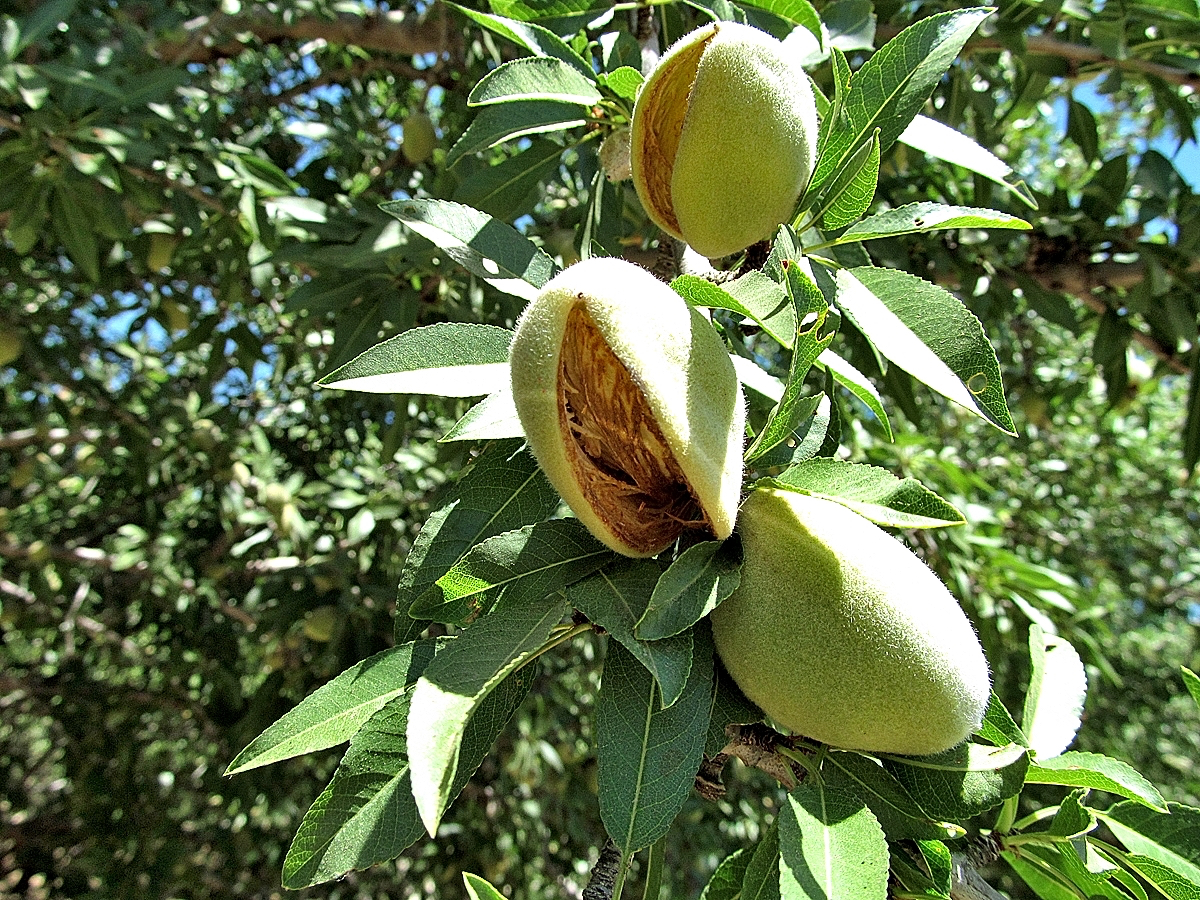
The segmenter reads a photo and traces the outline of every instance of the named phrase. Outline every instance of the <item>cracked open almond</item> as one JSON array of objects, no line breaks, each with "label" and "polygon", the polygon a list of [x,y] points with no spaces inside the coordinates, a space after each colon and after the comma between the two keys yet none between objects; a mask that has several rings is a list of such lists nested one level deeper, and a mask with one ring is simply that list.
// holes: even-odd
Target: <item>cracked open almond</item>
[{"label": "cracked open almond", "polygon": [[576,515],[601,542],[626,556],[651,557],[671,545],[685,529],[695,529],[722,539],[731,534],[741,485],[744,411],[740,386],[726,349],[709,321],[659,280],[633,264],[613,258],[592,258],[566,269],[544,286],[522,315],[509,352],[514,399],[529,445],[547,476]]},{"label": "cracked open almond", "polygon": [[729,255],[771,235],[775,227],[789,219],[815,165],[818,124],[813,90],[806,73],[780,41],[750,26],[721,21],[697,29],[677,41],[660,60],[639,92],[632,119],[631,167],[635,188],[650,219],[709,259]]}]

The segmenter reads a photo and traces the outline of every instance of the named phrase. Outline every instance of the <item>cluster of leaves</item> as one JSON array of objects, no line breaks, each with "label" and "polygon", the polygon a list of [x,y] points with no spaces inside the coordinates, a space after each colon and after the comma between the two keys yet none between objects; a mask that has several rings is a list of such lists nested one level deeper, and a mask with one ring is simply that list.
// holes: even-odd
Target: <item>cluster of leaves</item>
[{"label": "cluster of leaves", "polygon": [[[321,381],[325,386],[380,392],[486,396],[442,440],[492,440],[441,508],[426,521],[400,578],[400,641],[432,622],[461,629],[453,637],[408,641],[345,672],[266,731],[232,763],[231,774],[350,740],[338,773],[305,818],[284,867],[285,885],[306,886],[396,855],[426,832],[435,835],[444,814],[524,697],[543,654],[597,626],[609,636],[597,713],[600,815],[621,856],[613,895],[619,896],[634,855],[647,848],[648,896],[656,894],[662,846],[705,758],[730,750],[727,728],[762,720],[716,663],[703,616],[737,587],[737,544],[698,543],[660,560],[623,560],[591,538],[575,520],[552,518],[559,500],[518,442],[521,432],[503,376],[511,333],[493,326],[446,324],[408,331],[363,353]],[[686,274],[671,284],[689,303],[736,314],[723,327],[742,360],[740,378],[763,399],[745,461],[778,486],[835,499],[882,524],[914,528],[961,523],[958,511],[917,483],[834,460],[844,425],[832,410],[836,384],[861,400],[878,428],[890,435],[888,416],[871,382],[829,348],[844,314],[858,342],[1001,430],[1013,431],[996,358],[978,322],[951,293],[911,275],[872,265],[861,245],[869,239],[966,227],[1027,227],[1017,218],[986,209],[920,204],[863,217],[876,191],[880,153],[900,137],[987,10],[966,10],[932,17],[902,32],[855,73],[834,48],[835,96],[819,103],[823,123],[818,162],[793,226],[782,228],[764,265],[722,285]],[[997,850],[1035,892],[1103,889],[1145,895],[1140,879],[1168,896],[1193,896],[1200,884],[1170,827],[1128,828],[1123,848],[1088,836],[1099,820],[1083,803],[1092,789],[1118,794],[1161,814],[1169,812],[1160,794],[1126,764],[1101,755],[1062,752],[1074,736],[1086,683],[1078,656],[1067,642],[1036,627],[1031,631],[1032,677],[1020,730],[995,696],[977,740],[927,759],[840,752],[795,738],[779,740],[777,778],[791,788],[776,823],[755,846],[732,855],[716,870],[705,896],[732,897],[770,887],[784,896],[886,897],[890,877],[913,897],[950,897],[956,864],[946,839],[966,835],[965,822],[999,806]],[[475,86],[468,101],[484,109],[462,139],[473,149],[529,133],[578,126],[559,106],[605,111],[601,128],[624,124],[641,75],[608,52],[598,75],[579,54],[590,47],[617,48],[621,35],[574,47],[541,26],[473,11],[469,17],[534,54],[498,67]],[[554,262],[519,232],[471,206],[433,200],[403,200],[383,207],[497,290],[528,300],[554,274]],[[601,254],[620,217],[597,170],[585,215],[583,255]],[[1015,823],[1021,790],[1042,783],[1077,788],[1061,803]],[[760,330],[788,360],[781,380],[762,367]],[[499,165],[506,185],[518,169],[536,185],[541,177],[523,153]],[[822,36],[815,13],[802,3],[789,23]],[[997,171],[990,153],[975,145],[967,156],[983,174]],[[1119,804],[1105,812],[1117,832],[1135,815]],[[809,394],[808,373],[819,363],[824,388]],[[494,890],[467,877],[469,892]]]}]

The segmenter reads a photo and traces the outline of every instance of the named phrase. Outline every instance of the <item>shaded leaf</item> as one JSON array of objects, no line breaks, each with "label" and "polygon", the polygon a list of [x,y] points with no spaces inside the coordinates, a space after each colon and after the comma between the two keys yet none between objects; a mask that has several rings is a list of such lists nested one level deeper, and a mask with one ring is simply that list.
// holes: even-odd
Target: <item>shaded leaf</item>
[{"label": "shaded leaf", "polygon": [[574,128],[586,124],[585,114],[578,105],[544,101],[516,101],[495,106],[482,107],[471,124],[452,146],[447,156],[446,167],[452,166],[464,157],[488,149],[504,141],[532,135]]},{"label": "shaded leaf", "polygon": [[872,136],[848,161],[843,170],[836,174],[826,191],[825,208],[820,220],[820,228],[827,230],[837,230],[857,220],[869,207],[874,197],[878,181],[880,157],[879,135],[878,128]]},{"label": "shaded leaf", "polygon": [[707,541],[696,544],[681,553],[657,580],[650,601],[635,627],[635,637],[641,640],[656,640],[676,635],[693,625],[730,595],[739,584],[742,559],[740,539],[733,537],[725,541]]},{"label": "shaded leaf", "polygon": [[670,706],[680,697],[686,686],[693,655],[692,633],[688,631],[662,640],[642,641],[635,637],[634,630],[649,604],[662,570],[655,561],[620,558],[598,572],[568,587],[567,596],[572,606],[580,610],[592,622],[603,628],[641,662],[660,685],[664,706]]},{"label": "shaded leaf", "polygon": [[1018,744],[1028,747],[1028,739],[1017,725],[993,689],[990,693],[989,702],[978,734],[986,740],[996,746],[1005,746],[1009,744]]},{"label": "shaded leaf", "polygon": [[676,704],[664,709],[657,680],[617,641],[609,641],[596,713],[600,814],[606,829],[618,847],[628,854],[649,845],[664,836],[689,795],[703,754],[712,690],[712,642],[697,642],[686,685]]},{"label": "shaded leaf", "polygon": [[539,196],[541,183],[558,171],[563,148],[551,141],[536,140],[519,153],[473,174],[460,183],[453,194],[453,199],[503,220],[512,220],[531,211]]},{"label": "shaded leaf", "polygon": [[822,776],[829,786],[845,791],[861,799],[876,817],[889,840],[916,839],[938,839],[958,836],[954,826],[938,822],[927,815],[899,782],[877,761],[857,753],[845,751],[834,751],[827,754],[822,770]]},{"label": "shaded leaf", "polygon": [[334,746],[351,739],[363,724],[391,701],[403,694],[414,684],[434,656],[435,640],[410,643],[383,651],[352,666],[312,693],[267,729],[238,754],[224,773],[230,775]]},{"label": "shaded leaf", "polygon": [[[398,696],[366,723],[354,737],[330,784],[307,811],[283,864],[283,883],[286,888],[304,888],[395,857],[422,837],[424,831],[413,799],[405,736],[410,694]],[[530,666],[504,681],[480,706],[463,734],[463,750],[450,797],[457,795],[489,751],[498,735],[529,691],[536,671]]]},{"label": "shaded leaf", "polygon": [[1029,762],[1026,748],[1015,744],[1000,748],[971,743],[965,743],[937,755],[918,757],[904,757],[887,754],[880,755],[885,766],[930,817],[952,821],[962,821],[998,805],[1004,800],[1021,792]]},{"label": "shaded leaf", "polygon": [[778,819],[765,832],[755,847],[743,880],[741,900],[780,900],[780,858],[778,828]]},{"label": "shaded leaf", "polygon": [[1156,811],[1140,803],[1123,801],[1098,814],[1113,833],[1131,852],[1153,858],[1200,884],[1200,809],[1173,802],[1166,804],[1169,815]]},{"label": "shaded leaf", "polygon": [[488,538],[544,519],[557,508],[560,498],[542,472],[533,456],[519,442],[507,441],[490,445],[460,477],[443,506],[426,518],[405,562],[399,581],[398,604],[402,611],[421,598],[475,544]]},{"label": "shaded leaf", "polygon": [[492,536],[470,548],[436,583],[437,590],[427,592],[413,604],[410,614],[416,618],[455,623],[469,621],[484,613],[497,602],[507,605],[533,603],[590,574],[613,559],[615,554],[596,540],[578,520],[572,518],[546,521]]},{"label": "shaded leaf", "polygon": [[740,900],[746,871],[752,858],[752,852],[747,848],[740,848],[725,858],[717,867],[700,896],[700,900]]}]

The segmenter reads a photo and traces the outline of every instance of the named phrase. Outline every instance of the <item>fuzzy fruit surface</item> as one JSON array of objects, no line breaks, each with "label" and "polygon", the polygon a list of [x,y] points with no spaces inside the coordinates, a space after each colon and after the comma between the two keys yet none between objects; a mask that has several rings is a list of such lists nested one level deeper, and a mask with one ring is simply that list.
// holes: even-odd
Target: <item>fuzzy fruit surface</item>
[{"label": "fuzzy fruit surface", "polygon": [[543,471],[579,519],[600,541],[618,552],[633,557],[654,556],[690,527],[724,538],[732,532],[741,483],[744,412],[741,389],[726,348],[709,321],[663,283],[638,266],[615,258],[592,258],[569,267],[547,283],[522,313],[509,351],[514,402],[528,442]]},{"label": "fuzzy fruit surface", "polygon": [[989,698],[990,680],[986,659],[973,628],[953,596],[919,558],[879,527],[838,503],[790,491],[760,488],[744,502],[737,521],[745,558],[739,588],[711,614],[714,642],[724,664],[743,692],[783,728],[841,748],[912,755],[932,754],[954,747],[980,726]]},{"label": "fuzzy fruit surface", "polygon": [[789,218],[815,164],[818,125],[814,95],[808,77],[779,40],[750,26],[722,21],[697,29],[674,43],[651,72],[636,101],[632,123],[631,165],[635,188],[648,215],[662,229],[709,258],[729,255],[771,235],[775,227]]}]

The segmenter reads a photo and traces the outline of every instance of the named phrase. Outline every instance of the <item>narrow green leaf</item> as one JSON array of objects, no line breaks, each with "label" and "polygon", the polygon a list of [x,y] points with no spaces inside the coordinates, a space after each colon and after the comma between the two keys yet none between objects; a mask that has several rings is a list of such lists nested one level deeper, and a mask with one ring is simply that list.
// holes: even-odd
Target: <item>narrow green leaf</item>
[{"label": "narrow green leaf", "polygon": [[31,12],[18,21],[16,32],[18,36],[14,43],[6,47],[8,60],[15,60],[26,48],[43,39],[69,18],[73,13],[77,4],[77,0],[49,0],[49,2],[41,2],[33,6]]},{"label": "narrow green leaf", "polygon": [[603,569],[567,588],[567,597],[572,606],[580,610],[592,622],[603,628],[645,666],[660,686],[664,706],[671,706],[685,691],[693,657],[693,636],[690,630],[662,640],[642,641],[635,637],[634,630],[649,604],[662,570],[655,561],[620,558]]},{"label": "narrow green leaf", "polygon": [[464,871],[463,877],[470,900],[507,900],[495,887],[481,877]]},{"label": "narrow green leaf", "polygon": [[621,66],[616,69],[600,76],[601,83],[619,97],[631,101],[635,100],[638,92],[645,79],[640,71],[630,66]]},{"label": "narrow green leaf", "polygon": [[921,757],[904,757],[887,754],[880,755],[885,767],[932,818],[950,821],[962,821],[998,805],[1021,790],[1029,763],[1026,748],[1016,744],[1000,748],[971,743],[966,743],[939,754]]},{"label": "narrow green leaf", "polygon": [[1036,622],[1030,625],[1029,641],[1031,658],[1031,675],[1022,718],[1023,730],[1035,757],[1039,759],[1056,757],[1064,751],[1074,739],[1080,725],[1087,688],[1086,672],[1077,652],[1063,637],[1045,632]]},{"label": "narrow green leaf", "polygon": [[821,22],[817,12],[807,0],[742,0],[742,5],[754,7],[771,13],[795,25],[803,26],[809,31],[820,41],[822,34]]},{"label": "narrow green leaf", "polygon": [[[425,833],[413,799],[405,736],[410,696],[407,692],[393,699],[356,733],[330,784],[307,812],[283,863],[283,884],[290,889],[305,888],[396,857]],[[463,736],[463,750],[451,797],[456,796],[483,760],[502,729],[528,693],[536,673],[532,665],[511,676],[487,697],[471,720]]]},{"label": "narrow green leaf", "polygon": [[[705,753],[713,757],[729,744],[729,737],[726,733],[727,726],[761,722],[764,717],[763,712],[745,696],[721,663],[719,658],[714,658],[714,692],[710,714],[709,731],[706,740]],[[708,627],[702,624],[699,628]]]},{"label": "narrow green leaf", "polygon": [[[1189,378],[1186,421],[1183,426],[1183,464],[1187,473],[1192,473],[1200,462],[1200,377]],[[1191,358],[1191,370],[1194,374],[1200,370],[1200,344],[1198,344]]]},{"label": "narrow green leaf", "polygon": [[402,611],[434,587],[435,582],[451,569],[473,545],[488,538],[544,519],[556,509],[560,499],[531,454],[518,442],[504,441],[490,445],[460,477],[443,506],[426,519],[405,562],[399,581],[398,606]]},{"label": "narrow green leaf", "polygon": [[1020,854],[1010,851],[1002,852],[1002,857],[1033,892],[1043,900],[1081,900],[1081,893],[1069,883],[1066,876],[1060,873],[1058,866],[1043,859],[1039,851],[1051,853],[1057,856],[1052,849],[1043,851],[1042,848],[1030,848],[1022,847]]},{"label": "narrow green leaf", "polygon": [[54,189],[51,205],[54,228],[71,261],[89,281],[95,282],[99,280],[99,249],[93,221],[78,199],[65,186]]},{"label": "narrow green leaf", "polygon": [[954,865],[950,851],[941,840],[918,840],[917,845],[929,871],[931,880],[936,890],[941,894],[950,896]]},{"label": "narrow green leaf", "polygon": [[562,599],[551,601],[541,597],[534,601],[501,605],[464,631],[440,653],[427,668],[413,691],[406,733],[412,772],[413,794],[422,822],[432,837],[452,797],[451,791],[460,763],[465,730],[475,712],[491,692],[543,645],[568,608]]},{"label": "narrow green leaf", "polygon": [[1172,868],[1150,857],[1133,854],[1120,857],[1121,861],[1138,875],[1154,887],[1169,900],[1200,900],[1200,883],[1187,878]]},{"label": "narrow green leaf", "polygon": [[1127,849],[1134,853],[1155,859],[1200,885],[1200,809],[1173,802],[1167,804],[1167,815],[1135,802],[1123,801],[1097,814]]},{"label": "narrow green leaf", "polygon": [[783,397],[784,385],[782,381],[766,372],[763,368],[751,360],[732,353],[730,357],[739,380],[745,388],[772,402],[777,402]]},{"label": "narrow green leaf", "polygon": [[569,64],[584,76],[592,77],[592,69],[585,60],[557,35],[548,29],[532,23],[520,21],[475,10],[450,2],[450,6],[485,28],[538,56],[556,58]]},{"label": "narrow green leaf", "polygon": [[649,846],[665,834],[689,795],[703,754],[712,690],[712,643],[698,642],[686,685],[676,704],[664,709],[657,680],[617,641],[609,642],[596,712],[596,722],[600,813],[607,832],[625,853]]},{"label": "narrow green leaf", "polygon": [[1003,705],[995,690],[990,692],[989,704],[985,712],[983,722],[978,733],[983,738],[996,746],[1004,746],[1013,743],[1028,747],[1028,740],[1022,731],[1016,724],[1011,715]]},{"label": "narrow green leaf", "polygon": [[781,264],[786,280],[787,289],[796,312],[797,326],[787,378],[783,395],[769,414],[767,421],[745,452],[745,460],[749,462],[758,459],[791,437],[799,425],[814,414],[820,402],[821,395],[805,396],[805,381],[808,371],[833,340],[835,329],[826,329],[829,306],[813,278],[808,261],[787,259]]},{"label": "narrow green leaf", "polygon": [[1086,792],[1083,788],[1071,792],[1063,799],[1047,831],[1048,834],[1064,838],[1074,838],[1087,833],[1094,829],[1097,823],[1094,813],[1082,804]]},{"label": "narrow green leaf", "polygon": [[634,636],[640,640],[656,640],[676,635],[693,625],[730,595],[740,582],[742,558],[740,541],[734,537],[724,541],[707,541],[696,544],[684,551],[657,580],[650,601],[635,627]]},{"label": "narrow green leaf", "polygon": [[526,299],[532,299],[553,274],[555,267],[553,260],[529,240],[509,225],[470,207],[448,201],[427,199],[394,201],[382,204],[380,208],[401,221],[414,231],[444,250],[463,267],[501,291]]},{"label": "narrow green leaf", "polygon": [[882,398],[868,378],[851,364],[827,348],[818,358],[815,365],[826,370],[840,386],[844,387],[863,403],[875,416],[883,430],[888,441],[892,441],[894,437],[887,414],[882,404]]},{"label": "narrow green leaf", "polygon": [[[1037,209],[1037,202],[1025,182],[1019,178],[1007,164],[966,135],[934,119],[918,114],[897,139],[907,145],[930,156],[972,171],[1003,187],[1014,195],[1023,203],[1033,209]],[[991,225],[986,227],[1011,227]]]},{"label": "narrow green leaf", "polygon": [[[1085,839],[1080,838],[1072,841],[1057,843],[1057,855],[1058,870],[1090,900],[1129,900],[1128,895],[1110,883],[1110,876],[1118,870],[1116,866],[1098,854]],[[1105,868],[1095,869],[1088,863],[1094,863]],[[1050,860],[1052,864],[1055,860],[1051,855]]]},{"label": "narrow green leaf", "polygon": [[615,554],[596,540],[578,520],[572,518],[546,521],[495,535],[475,545],[436,582],[437,590],[428,592],[414,602],[409,614],[416,618],[455,623],[473,620],[496,604],[533,603],[588,575],[615,558]]},{"label": "narrow green leaf", "polygon": [[488,73],[474,86],[467,99],[468,106],[480,106],[524,100],[534,100],[569,103],[590,107],[602,98],[593,78],[588,78],[572,65],[554,57],[534,57],[517,58],[504,63]]},{"label": "narrow green leaf", "polygon": [[837,238],[837,243],[869,240],[915,233],[926,233],[957,228],[1030,230],[1031,226],[1022,219],[994,210],[973,207],[953,206],[930,202],[908,204],[870,216],[851,226]]},{"label": "narrow green leaf", "polygon": [[470,408],[446,434],[439,438],[439,442],[491,440],[524,438],[524,430],[516,410],[510,385],[506,384]]},{"label": "narrow green leaf", "polygon": [[885,900],[887,893],[889,854],[882,828],[866,805],[855,796],[827,786],[820,779],[803,783],[790,792],[779,815],[780,891],[782,900]]},{"label": "narrow green leaf", "polygon": [[543,101],[515,101],[499,105],[482,107],[471,124],[453,145],[447,155],[446,166],[452,166],[464,157],[490,148],[507,140],[578,127],[586,124],[586,116],[578,105]]},{"label": "narrow green leaf", "polygon": [[852,77],[843,108],[841,121],[835,123],[821,154],[813,179],[818,184],[844,168],[849,158],[875,129],[880,129],[880,150],[886,150],[907,127],[919,111],[968,38],[991,12],[991,8],[972,8],[937,14],[923,19],[905,29],[871,57]]},{"label": "narrow green leaf", "polygon": [[825,209],[821,217],[820,228],[827,230],[838,230],[857,220],[869,207],[874,197],[878,181],[880,157],[879,132],[877,128],[872,136],[849,160],[845,168],[835,176],[826,192]]},{"label": "narrow green leaf", "polygon": [[320,387],[376,393],[411,393],[458,397],[481,396],[494,390],[497,383],[508,379],[508,348],[513,332],[490,325],[447,322],[411,329],[374,346],[318,381]]},{"label": "narrow green leaf", "polygon": [[776,819],[764,833],[754,850],[743,880],[741,900],[780,900],[780,856],[778,830],[778,821]]},{"label": "narrow green leaf", "polygon": [[827,754],[822,771],[822,776],[828,785],[845,791],[861,799],[876,817],[889,840],[918,839],[939,839],[959,836],[953,826],[931,819],[895,778],[876,761],[854,752],[836,751]]},{"label": "narrow green leaf", "polygon": [[315,691],[268,728],[236,756],[224,774],[231,775],[334,746],[351,739],[361,726],[392,700],[404,693],[414,684],[434,656],[436,642],[428,639],[388,649],[352,666]]},{"label": "narrow green leaf", "polygon": [[1029,767],[1025,777],[1028,783],[1049,784],[1104,790],[1140,802],[1157,811],[1167,811],[1166,802],[1157,789],[1146,779],[1125,762],[1096,753],[1077,751],[1070,751],[1050,759],[1044,759]]},{"label": "narrow green leaf", "polygon": [[725,858],[717,867],[700,896],[700,900],[741,900],[743,880],[751,859],[751,852],[746,848],[740,848]]},{"label": "narrow green leaf", "polygon": [[1016,434],[1005,400],[998,360],[977,318],[953,295],[937,286],[899,270],[870,267],[857,267],[836,272],[837,304],[885,357],[937,392],[1010,434]]},{"label": "narrow green leaf", "polygon": [[1181,674],[1186,687],[1194,700],[1200,706],[1200,677],[1195,673],[1186,667],[1181,667]]},{"label": "narrow green leaf", "polygon": [[775,281],[761,272],[754,271],[724,285],[717,285],[698,276],[685,274],[674,279],[669,286],[692,306],[726,309],[753,321],[786,349],[791,349],[796,331],[795,310],[784,289]]},{"label": "narrow green leaf", "polygon": [[501,220],[512,220],[532,211],[540,194],[539,186],[557,171],[560,164],[563,148],[551,141],[536,140],[521,152],[475,173],[459,183],[453,194],[453,200],[480,210]]},{"label": "narrow green leaf", "polygon": [[931,528],[962,524],[965,520],[956,508],[912,478],[901,479],[882,468],[835,459],[811,459],[789,468],[769,480],[778,486],[838,502],[881,525],[908,528]]}]

